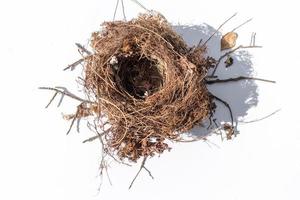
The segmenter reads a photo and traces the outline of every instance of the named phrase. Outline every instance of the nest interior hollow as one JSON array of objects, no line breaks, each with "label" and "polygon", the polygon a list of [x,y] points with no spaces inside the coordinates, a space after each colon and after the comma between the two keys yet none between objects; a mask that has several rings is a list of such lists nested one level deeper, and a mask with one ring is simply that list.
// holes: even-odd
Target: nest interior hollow
[{"label": "nest interior hollow", "polygon": [[134,56],[127,57],[121,57],[117,59],[121,61],[120,62],[116,70],[115,75],[120,79],[121,87],[129,94],[138,99],[143,99],[146,97],[151,95],[156,92],[160,90],[163,85],[164,81],[164,74],[160,71],[158,65],[157,67],[157,62],[148,59],[144,57],[140,57],[138,54]]}]

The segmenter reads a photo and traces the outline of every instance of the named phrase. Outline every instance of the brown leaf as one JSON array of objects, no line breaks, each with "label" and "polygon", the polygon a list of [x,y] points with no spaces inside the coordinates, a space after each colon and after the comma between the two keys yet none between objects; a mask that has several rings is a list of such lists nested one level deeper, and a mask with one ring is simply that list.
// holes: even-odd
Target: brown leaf
[{"label": "brown leaf", "polygon": [[221,51],[227,49],[229,49],[235,46],[236,45],[236,41],[238,37],[238,34],[234,32],[230,32],[226,34],[222,37],[221,42]]}]

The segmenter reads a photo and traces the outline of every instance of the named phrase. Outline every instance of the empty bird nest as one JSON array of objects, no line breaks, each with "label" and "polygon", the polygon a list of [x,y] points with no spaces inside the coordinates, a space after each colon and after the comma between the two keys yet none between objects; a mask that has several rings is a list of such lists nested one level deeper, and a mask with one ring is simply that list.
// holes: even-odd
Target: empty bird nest
[{"label": "empty bird nest", "polygon": [[204,78],[213,61],[204,57],[205,48],[189,49],[181,37],[174,32],[168,22],[161,15],[141,15],[137,19],[127,22],[120,21],[103,23],[103,31],[93,33],[91,43],[94,53],[85,59],[85,72],[84,85],[93,101],[81,104],[87,112],[78,112],[77,118],[84,117],[87,113],[93,115],[97,118],[106,117],[110,128],[101,136],[106,149],[121,160],[125,158],[131,161],[135,161],[141,157],[146,157],[161,153],[170,148],[165,140],[178,140],[183,132],[188,131],[196,125],[207,119],[212,109],[211,97],[205,85]]},{"label": "empty bird nest", "polygon": [[[83,118],[90,117],[89,127],[98,135],[88,140],[100,139],[104,152],[119,161],[131,161],[135,162],[140,158],[145,158],[160,154],[169,149],[168,141],[183,141],[182,135],[197,125],[200,125],[211,116],[215,109],[213,101],[216,97],[211,94],[206,87],[208,83],[206,79],[209,68],[216,67],[219,61],[207,56],[205,44],[190,48],[179,35],[172,30],[171,26],[164,17],[159,14],[142,14],[137,18],[127,22],[123,21],[106,22],[102,24],[102,30],[92,34],[91,43],[92,53],[80,45],[78,45],[84,57],[65,69],[73,68],[82,62],[84,69],[84,74],[82,78],[86,99],[81,98],[67,91],[63,91],[58,88],[41,88],[45,89],[51,89],[56,92],[50,103],[59,92],[80,101],[76,114],[65,116],[72,121],[70,130],[75,121]],[[229,124],[223,128],[233,135],[233,127]]]}]

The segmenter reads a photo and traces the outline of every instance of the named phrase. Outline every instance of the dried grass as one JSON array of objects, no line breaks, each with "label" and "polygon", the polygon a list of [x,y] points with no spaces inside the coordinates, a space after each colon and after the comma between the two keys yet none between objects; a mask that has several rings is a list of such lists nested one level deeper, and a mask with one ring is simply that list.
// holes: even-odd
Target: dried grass
[{"label": "dried grass", "polygon": [[[205,57],[206,48],[204,46],[196,48],[188,48],[182,38],[174,32],[164,17],[158,14],[144,14],[128,22],[120,21],[103,23],[103,30],[92,34],[91,45],[94,53],[86,57],[84,67],[85,71],[84,86],[91,102],[85,102],[82,110],[72,117],[81,118],[92,114],[98,121],[104,117],[108,119],[110,129],[100,136],[105,149],[111,155],[117,156],[120,160],[127,159],[131,161],[136,161],[140,158],[160,154],[169,149],[167,141],[174,141],[179,139],[182,133],[188,131],[208,118],[213,108],[212,97],[206,87],[204,78],[215,59]],[[105,130],[103,123],[97,123],[98,128]]]}]

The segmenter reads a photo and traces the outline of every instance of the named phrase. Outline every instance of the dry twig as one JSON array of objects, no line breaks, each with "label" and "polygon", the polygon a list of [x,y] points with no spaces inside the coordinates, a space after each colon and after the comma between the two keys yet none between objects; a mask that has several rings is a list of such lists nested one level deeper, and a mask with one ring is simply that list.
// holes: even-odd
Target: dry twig
[{"label": "dry twig", "polygon": [[254,80],[266,82],[272,83],[276,83],[276,81],[275,81],[264,79],[252,77],[240,76],[238,77],[226,79],[218,79],[210,80],[206,80],[206,84],[224,83],[236,81],[245,80]]},{"label": "dry twig", "polygon": [[[214,32],[202,45],[203,48],[207,43],[220,29],[229,21],[238,14],[236,13],[233,15],[220,25]],[[200,45],[200,41],[198,45],[199,47]]]},{"label": "dry twig", "polygon": [[145,169],[148,173],[151,178],[154,179],[154,178],[149,170],[145,167],[145,163],[147,159],[147,157],[145,157],[142,162],[139,170],[132,181],[129,187],[130,190],[133,185],[136,179],[140,173],[142,169]]}]

